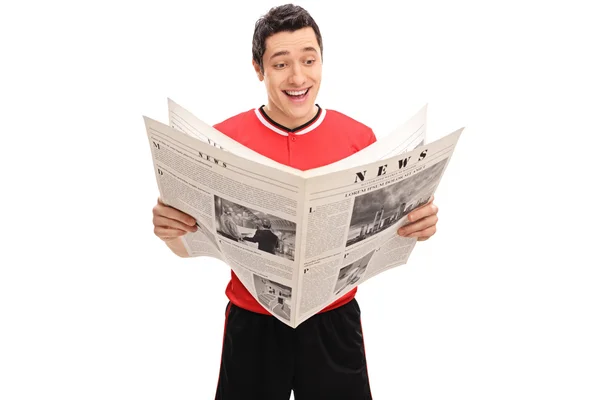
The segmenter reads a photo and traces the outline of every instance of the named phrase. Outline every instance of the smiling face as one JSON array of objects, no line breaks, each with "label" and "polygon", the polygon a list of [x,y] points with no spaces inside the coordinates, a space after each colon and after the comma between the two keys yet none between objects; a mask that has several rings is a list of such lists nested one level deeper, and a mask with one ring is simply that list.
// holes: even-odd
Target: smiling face
[{"label": "smiling face", "polygon": [[309,121],[316,115],[317,109],[315,103],[320,85],[322,68],[321,51],[315,33],[312,28],[308,27],[289,32],[285,31],[274,34],[266,39],[266,48],[263,57],[263,72],[257,63],[252,61],[259,80],[264,81],[268,97],[268,103],[264,110],[269,117],[278,123],[291,129],[295,128]]}]

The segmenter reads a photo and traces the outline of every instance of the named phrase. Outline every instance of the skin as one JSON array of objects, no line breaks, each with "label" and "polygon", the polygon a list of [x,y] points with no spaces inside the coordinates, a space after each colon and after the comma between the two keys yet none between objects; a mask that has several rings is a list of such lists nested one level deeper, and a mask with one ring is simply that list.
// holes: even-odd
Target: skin
[{"label": "skin", "polygon": [[[259,81],[264,82],[268,97],[268,102],[264,110],[270,118],[282,125],[292,129],[302,125],[313,118],[318,110],[315,104],[321,81],[322,64],[320,48],[312,28],[305,28],[292,32],[281,32],[271,36],[266,41],[266,49],[263,59],[263,72],[258,64],[253,61],[253,66]],[[159,198],[153,209],[154,233],[179,257],[189,257],[181,239],[183,235],[197,230],[194,218],[163,203]],[[436,230],[438,207],[433,203],[433,197],[428,203],[414,210],[407,216],[409,223],[397,231],[400,236],[417,238],[418,241],[425,241],[434,235]],[[309,88],[306,99],[300,103],[291,101],[284,91],[305,89]]]}]

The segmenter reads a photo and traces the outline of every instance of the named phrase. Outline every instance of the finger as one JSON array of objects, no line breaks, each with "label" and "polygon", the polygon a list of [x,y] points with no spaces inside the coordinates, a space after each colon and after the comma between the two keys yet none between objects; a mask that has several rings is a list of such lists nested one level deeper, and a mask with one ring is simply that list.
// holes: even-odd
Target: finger
[{"label": "finger", "polygon": [[431,215],[418,221],[404,226],[397,231],[400,236],[411,236],[413,233],[421,231],[437,224],[438,220],[437,215]]},{"label": "finger", "polygon": [[431,201],[409,213],[407,218],[409,222],[414,222],[431,215],[435,215],[438,211],[438,207],[434,204],[433,204],[431,199]]},{"label": "finger", "polygon": [[416,237],[419,241],[423,241],[428,239],[436,233],[436,228],[437,227],[433,226],[428,228],[421,231],[415,232],[412,234],[408,236],[410,237]]},{"label": "finger", "polygon": [[156,236],[163,240],[170,240],[184,235],[188,232],[182,230],[162,227],[155,227],[154,232]]},{"label": "finger", "polygon": [[191,216],[176,209],[172,207],[166,205],[159,200],[159,202],[153,209],[153,214],[156,216],[165,217],[171,219],[176,220],[190,226],[194,226],[196,223],[195,219]]},{"label": "finger", "polygon": [[197,229],[197,225],[190,226],[179,221],[160,216],[155,215],[153,218],[153,223],[155,226],[183,230],[189,232],[195,232]]},{"label": "finger", "polygon": [[417,232],[421,231],[437,224],[438,220],[437,215],[431,215],[420,220],[406,225],[399,229],[398,232],[401,236],[407,236]]}]

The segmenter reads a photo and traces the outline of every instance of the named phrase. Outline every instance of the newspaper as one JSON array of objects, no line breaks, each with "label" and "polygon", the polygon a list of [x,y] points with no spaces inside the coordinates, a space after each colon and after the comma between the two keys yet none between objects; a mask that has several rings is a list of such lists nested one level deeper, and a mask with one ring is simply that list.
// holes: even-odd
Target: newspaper
[{"label": "newspaper", "polygon": [[184,235],[183,242],[190,256],[211,256],[226,262],[248,290],[264,308],[284,323],[294,328],[366,280],[386,270],[406,263],[417,239],[401,237],[395,231],[406,222],[406,215],[429,200],[434,193],[448,164],[463,128],[429,144],[424,144],[426,107],[384,139],[337,163],[307,171],[298,170],[275,162],[241,145],[200,120],[174,102],[169,101],[169,125],[144,117],[156,177],[162,202],[195,217],[199,230]]}]

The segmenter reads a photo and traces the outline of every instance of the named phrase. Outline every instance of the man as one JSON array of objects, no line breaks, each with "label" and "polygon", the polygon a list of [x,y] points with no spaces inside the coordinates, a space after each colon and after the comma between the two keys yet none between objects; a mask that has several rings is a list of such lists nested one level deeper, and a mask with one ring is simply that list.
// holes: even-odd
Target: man
[{"label": "man", "polygon": [[221,231],[223,235],[233,240],[240,241],[243,239],[239,231],[238,227],[233,218],[233,211],[232,207],[228,206],[222,214],[220,219]]},{"label": "man", "polygon": [[262,223],[262,229],[259,227],[256,231],[253,237],[244,237],[243,240],[251,242],[258,243],[258,249],[269,253],[274,254],[276,249],[279,244],[279,238],[271,230],[271,223],[269,219],[264,219]]},{"label": "man", "polygon": [[[216,399],[243,399],[278,400],[289,399],[292,389],[296,400],[341,399],[371,399],[358,305],[354,298],[356,288],[293,330],[272,316],[255,300],[232,271],[232,278],[226,290],[228,300],[220,374]],[[250,148],[281,163],[303,170],[319,167],[346,157],[372,144],[376,139],[370,128],[336,111],[323,109],[315,103],[321,80],[323,45],[319,28],[310,15],[301,7],[286,5],[272,9],[256,22],[252,48],[254,70],[259,80],[264,82],[268,97],[267,105],[237,115],[215,126],[220,131]],[[195,230],[193,218],[159,202],[154,209],[155,232],[178,256],[188,256],[179,237]],[[408,216],[410,223],[399,230],[399,234],[425,240],[435,233],[438,209],[431,201]]]}]

